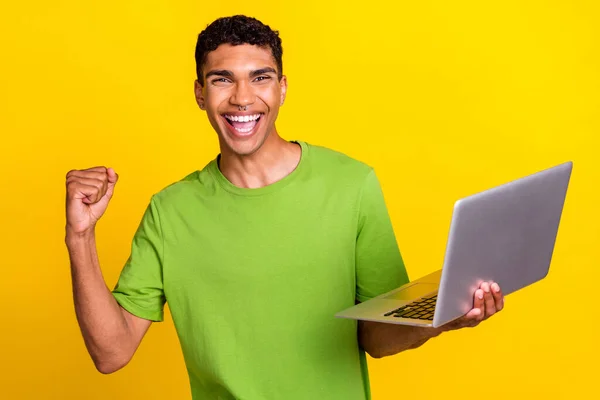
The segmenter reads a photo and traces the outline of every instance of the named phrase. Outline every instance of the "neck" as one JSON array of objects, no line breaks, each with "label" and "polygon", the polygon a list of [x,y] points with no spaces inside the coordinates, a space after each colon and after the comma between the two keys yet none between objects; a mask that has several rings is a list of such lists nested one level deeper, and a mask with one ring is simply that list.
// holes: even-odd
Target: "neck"
[{"label": "neck", "polygon": [[291,173],[298,165],[301,155],[301,149],[299,145],[287,141],[280,137],[274,129],[259,149],[254,153],[247,155],[242,155],[236,154],[222,146],[219,167],[222,173],[230,182],[236,186],[244,188],[260,188],[274,183],[282,179]]}]

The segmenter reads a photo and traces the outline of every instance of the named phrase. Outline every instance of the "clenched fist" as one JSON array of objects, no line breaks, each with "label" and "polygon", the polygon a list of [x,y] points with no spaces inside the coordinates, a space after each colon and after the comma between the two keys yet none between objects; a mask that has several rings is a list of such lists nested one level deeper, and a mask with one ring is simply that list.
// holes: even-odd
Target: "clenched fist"
[{"label": "clenched fist", "polygon": [[97,222],[104,213],[113,194],[118,176],[112,168],[98,167],[81,170],[72,170],[67,173],[66,178],[66,219],[67,223],[66,228],[68,233],[75,234],[83,234],[93,230]]}]

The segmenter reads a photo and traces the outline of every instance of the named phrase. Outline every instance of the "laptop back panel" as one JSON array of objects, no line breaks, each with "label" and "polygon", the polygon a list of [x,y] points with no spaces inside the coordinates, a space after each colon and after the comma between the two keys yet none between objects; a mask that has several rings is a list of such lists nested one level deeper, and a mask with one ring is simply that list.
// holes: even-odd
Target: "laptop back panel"
[{"label": "laptop back panel", "polygon": [[455,203],[440,284],[433,325],[437,327],[468,312],[473,307],[473,294],[481,282],[492,280],[498,283],[506,295],[544,278],[548,274],[573,163],[568,162],[465,198]]}]

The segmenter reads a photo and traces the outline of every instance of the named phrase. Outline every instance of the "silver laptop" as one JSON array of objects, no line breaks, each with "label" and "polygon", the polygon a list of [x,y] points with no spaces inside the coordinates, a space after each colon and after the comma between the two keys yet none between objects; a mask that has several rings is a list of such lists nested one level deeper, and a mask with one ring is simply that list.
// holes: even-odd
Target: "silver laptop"
[{"label": "silver laptop", "polygon": [[482,281],[494,281],[499,284],[505,296],[542,279],[548,274],[573,164],[570,161],[459,200],[455,203],[450,228],[443,268],[389,292],[339,312],[335,317],[428,327],[437,327],[462,316],[472,309],[474,293]]}]

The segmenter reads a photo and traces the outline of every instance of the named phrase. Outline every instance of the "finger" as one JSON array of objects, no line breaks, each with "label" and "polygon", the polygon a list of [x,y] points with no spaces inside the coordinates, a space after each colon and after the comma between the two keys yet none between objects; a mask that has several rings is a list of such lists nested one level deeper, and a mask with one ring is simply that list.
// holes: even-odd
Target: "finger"
[{"label": "finger", "polygon": [[485,312],[484,293],[482,289],[478,289],[475,291],[474,298],[474,304],[473,309],[475,309],[479,310],[477,314],[475,316],[477,321],[481,321],[484,317],[485,316]]},{"label": "finger", "polygon": [[469,326],[476,326],[481,321],[483,313],[481,309],[479,308],[475,308],[471,310],[464,316],[464,317],[466,321],[466,325]]},{"label": "finger", "polygon": [[481,311],[479,308],[472,308],[469,312],[453,322],[451,328],[454,329],[458,329],[466,327],[474,327],[478,325],[480,321],[480,317]]},{"label": "finger", "polygon": [[484,294],[482,289],[477,289],[474,294],[474,297],[473,308],[477,308],[482,310],[483,312],[484,302]]},{"label": "finger", "polygon": [[473,308],[466,314],[459,318],[447,323],[444,327],[448,330],[453,330],[460,329],[466,327],[472,327],[476,326],[479,322],[479,317],[481,313],[481,308]]},{"label": "finger", "polygon": [[107,180],[107,173],[99,171],[95,171],[75,170],[71,170],[67,175],[67,180],[73,178],[89,178],[103,180]]},{"label": "finger", "polygon": [[107,171],[106,167],[99,166],[85,169],[73,169],[69,171],[68,170],[67,177],[74,174],[81,173],[95,172],[106,173]]},{"label": "finger", "polygon": [[113,168],[108,168],[107,171],[108,183],[114,185],[118,180],[118,175],[114,170]]},{"label": "finger", "polygon": [[107,168],[103,166],[98,166],[90,168],[84,170],[84,171],[97,172],[102,172],[106,173],[107,172]]},{"label": "finger", "polygon": [[484,318],[487,318],[495,314],[496,311],[494,298],[491,292],[490,284],[489,282],[485,282],[480,286],[484,293],[484,302],[485,306],[484,313]]},{"label": "finger", "polygon": [[497,283],[493,282],[491,286],[492,294],[494,298],[496,310],[501,311],[504,307],[504,297],[502,292],[501,289]]},{"label": "finger", "polygon": [[104,195],[107,189],[107,182],[104,180],[89,178],[71,177],[67,179],[67,185],[71,182],[78,182],[85,185],[89,186],[93,186],[97,188],[101,197]]},{"label": "finger", "polygon": [[70,200],[74,200],[78,199],[82,201],[87,204],[95,203],[100,200],[102,196],[99,195],[99,191],[98,187],[92,185],[88,185],[81,183],[77,181],[71,181],[68,185],[68,189],[67,193]]},{"label": "finger", "polygon": [[118,174],[111,168],[109,168],[108,173],[108,183],[107,188],[106,195],[108,199],[111,199],[113,195],[115,186],[117,181],[118,181]]}]

